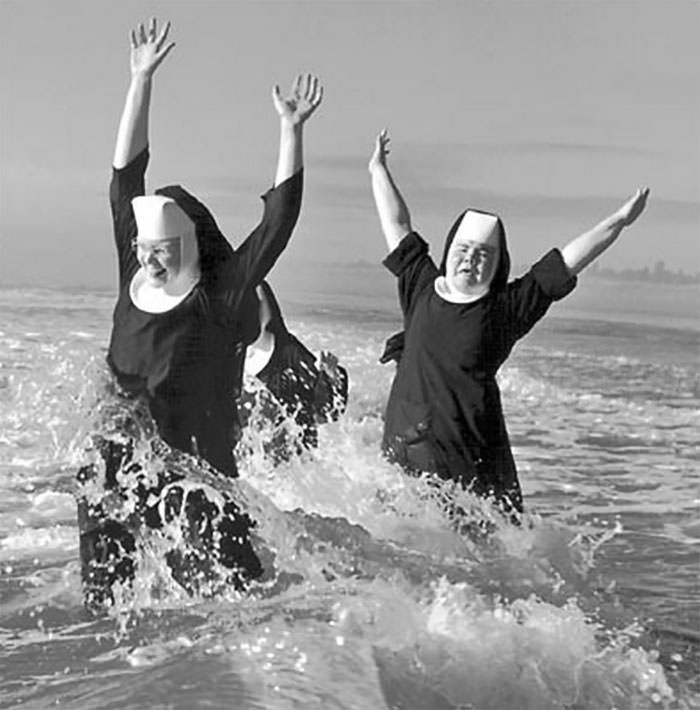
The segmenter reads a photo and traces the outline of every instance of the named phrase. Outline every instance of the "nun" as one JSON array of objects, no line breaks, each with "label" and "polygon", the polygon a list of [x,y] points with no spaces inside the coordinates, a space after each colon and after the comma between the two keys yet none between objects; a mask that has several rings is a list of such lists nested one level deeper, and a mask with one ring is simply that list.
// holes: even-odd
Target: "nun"
[{"label": "nun", "polygon": [[492,498],[504,512],[523,512],[522,495],[503,412],[496,375],[515,345],[546,313],[551,304],[574,290],[578,273],[616,240],[624,228],[632,224],[645,208],[649,189],[640,189],[614,213],[560,249],[552,248],[521,277],[509,281],[510,261],[504,224],[497,214],[471,207],[460,213],[448,233],[439,266],[430,257],[428,244],[412,227],[410,213],[388,168],[389,137],[385,129],[378,135],[369,165],[373,197],[389,252],[383,263],[396,278],[405,331],[389,338],[381,362],[398,362],[386,409],[382,446],[386,457],[414,475],[427,472],[455,482],[481,496]]},{"label": "nun", "polygon": [[[175,46],[168,40],[169,22],[158,32],[155,18],[131,32],[131,79],[118,130],[109,193],[118,266],[118,290],[107,357],[110,379],[93,440],[96,459],[78,472],[78,517],[85,606],[97,610],[112,602],[114,582],[130,585],[136,571],[136,541],[143,528],[158,529],[175,517],[180,517],[190,549],[173,549],[165,556],[174,579],[190,592],[198,591],[200,579],[219,565],[229,571],[226,582],[242,590],[263,571],[249,535],[254,523],[230,496],[223,494],[214,503],[201,488],[187,487],[188,461],[194,461],[217,476],[237,477],[237,467],[233,452],[240,428],[236,402],[240,395],[246,347],[259,336],[256,290],[287,245],[299,215],[303,180],[302,135],[304,124],[322,101],[322,89],[316,76],[298,76],[288,97],[273,87],[273,103],[280,120],[279,158],[273,185],[263,196],[263,218],[234,253],[208,208],[179,184],[146,193],[145,176],[149,158],[148,124],[153,75]],[[145,440],[163,463],[154,474],[136,460],[135,451],[142,450]]]},{"label": "nun", "polygon": [[263,443],[264,453],[275,466],[318,446],[318,426],[338,419],[345,410],[348,397],[348,373],[332,352],[324,351],[317,357],[289,330],[274,292],[267,280],[256,288],[259,318],[259,335],[255,342],[248,346],[244,365],[244,386],[241,411],[243,423],[261,430],[272,430]]}]

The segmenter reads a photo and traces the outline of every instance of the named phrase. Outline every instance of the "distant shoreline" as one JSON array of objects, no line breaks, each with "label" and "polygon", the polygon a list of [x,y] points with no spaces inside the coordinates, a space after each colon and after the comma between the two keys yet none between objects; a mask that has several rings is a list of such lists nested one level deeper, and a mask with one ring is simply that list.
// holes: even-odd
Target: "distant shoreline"
[{"label": "distant shoreline", "polygon": [[609,281],[639,283],[670,284],[684,286],[700,285],[700,273],[690,274],[680,271],[679,272],[666,270],[659,272],[652,271],[648,269],[633,269],[617,270],[605,268],[590,269],[588,275],[592,278]]}]

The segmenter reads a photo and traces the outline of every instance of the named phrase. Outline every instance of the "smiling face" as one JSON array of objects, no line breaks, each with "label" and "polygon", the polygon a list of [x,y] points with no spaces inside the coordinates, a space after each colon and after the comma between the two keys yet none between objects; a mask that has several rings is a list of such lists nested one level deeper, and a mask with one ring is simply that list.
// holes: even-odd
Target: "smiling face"
[{"label": "smiling face", "polygon": [[450,289],[465,295],[477,294],[486,292],[496,272],[499,258],[499,224],[495,216],[469,210],[465,215],[449,248],[445,265],[445,276]]},{"label": "smiling face", "polygon": [[199,257],[195,224],[174,199],[160,195],[149,195],[133,198],[132,204],[137,230],[136,238],[132,243],[136,251],[136,255],[147,284],[151,287],[177,291],[185,282],[189,284],[199,278]]},{"label": "smiling face", "polygon": [[179,273],[182,265],[182,258],[181,237],[170,238],[151,241],[135,239],[136,255],[150,285],[157,287],[163,287],[174,280]]}]

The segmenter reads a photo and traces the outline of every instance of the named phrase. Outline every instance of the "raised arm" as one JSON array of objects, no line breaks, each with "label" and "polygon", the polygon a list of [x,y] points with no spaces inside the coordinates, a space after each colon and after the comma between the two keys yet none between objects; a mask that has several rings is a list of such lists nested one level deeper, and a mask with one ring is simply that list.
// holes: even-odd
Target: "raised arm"
[{"label": "raised arm", "polygon": [[147,29],[142,23],[131,33],[131,54],[130,59],[131,79],[119,125],[113,161],[113,166],[118,169],[125,167],[142,151],[148,146],[148,124],[152,78],[155,71],[175,45],[167,42],[170,23],[166,23],[161,32],[157,33],[156,19],[152,18]]},{"label": "raised arm", "polygon": [[387,160],[390,139],[386,129],[383,129],[377,137],[374,152],[370,160],[368,168],[370,173],[373,195],[381,226],[390,252],[394,250],[405,236],[412,231],[410,215],[408,208],[387,166]]},{"label": "raised arm", "polygon": [[303,168],[303,127],[305,122],[313,113],[321,102],[323,95],[323,89],[317,77],[310,74],[297,76],[287,97],[283,97],[277,84],[273,88],[273,103],[280,117],[280,141],[278,161],[274,184],[278,186],[297,172]]},{"label": "raised arm", "polygon": [[319,81],[314,75],[308,74],[296,77],[289,96],[283,98],[277,86],[273,87],[273,102],[280,117],[280,148],[274,187],[264,195],[264,213],[261,221],[236,250],[237,259],[232,264],[230,273],[223,280],[231,286],[230,303],[235,310],[249,287],[257,287],[269,272],[288,243],[299,215],[303,188],[303,154],[302,137],[303,125],[321,103],[323,91]]},{"label": "raised arm", "polygon": [[569,242],[561,251],[565,264],[572,275],[578,274],[612,244],[618,237],[624,227],[631,225],[644,210],[649,192],[648,188],[640,189],[630,198],[614,213],[600,222],[596,226]]}]

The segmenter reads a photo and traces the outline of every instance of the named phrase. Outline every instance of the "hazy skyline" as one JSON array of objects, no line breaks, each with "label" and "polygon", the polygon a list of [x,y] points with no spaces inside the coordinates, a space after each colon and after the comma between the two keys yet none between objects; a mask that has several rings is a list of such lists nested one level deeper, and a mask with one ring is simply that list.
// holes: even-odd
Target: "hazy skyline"
[{"label": "hazy skyline", "polygon": [[123,2],[7,0],[0,2],[0,241],[0,285],[112,285],[116,270],[107,197],[112,149],[129,77],[129,29],[152,15],[171,20],[175,48],[156,75],[152,106],[149,191],[164,183],[181,182],[208,204],[233,244],[240,242],[260,216],[260,196],[273,180],[279,129],[269,93],[274,82],[286,88],[298,71],[314,71],[325,84],[325,101],[306,129],[306,188],[301,218],[291,244],[275,269],[280,279],[312,278],[319,264],[381,261],[386,251],[374,211],[366,166],[378,130],[388,125],[392,138],[391,167],[411,209],[414,225],[438,249],[454,216],[468,204],[498,211],[505,221],[514,261],[528,264],[551,246],[561,245],[615,209],[640,184],[653,189],[647,213],[600,262],[612,268],[639,268],[663,260],[669,268],[698,271],[700,264],[700,3],[562,2],[260,2]]}]

